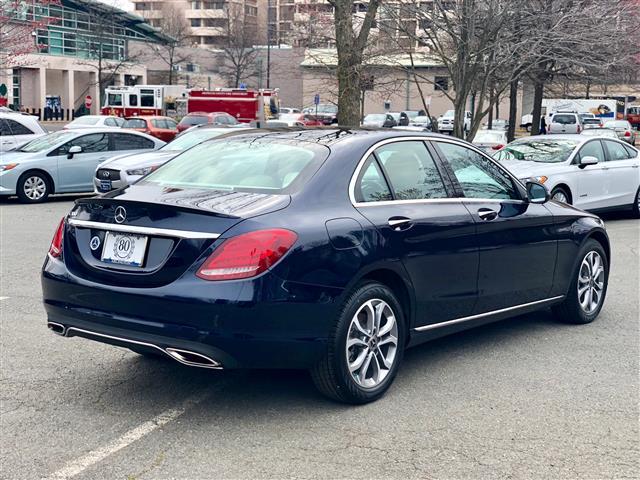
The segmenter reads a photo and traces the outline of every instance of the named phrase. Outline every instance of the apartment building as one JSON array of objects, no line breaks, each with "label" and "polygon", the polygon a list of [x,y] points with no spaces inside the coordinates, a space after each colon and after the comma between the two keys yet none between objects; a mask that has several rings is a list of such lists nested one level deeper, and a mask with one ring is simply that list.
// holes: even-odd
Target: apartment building
[{"label": "apartment building", "polygon": [[230,16],[242,15],[244,22],[255,35],[255,40],[257,44],[266,43],[267,17],[267,0],[132,0],[135,13],[148,20],[152,25],[157,27],[161,26],[163,16],[166,12],[165,5],[170,4],[175,7],[172,11],[178,11],[183,13],[191,28],[191,45],[206,48],[217,48],[223,45],[229,31],[228,24]]}]

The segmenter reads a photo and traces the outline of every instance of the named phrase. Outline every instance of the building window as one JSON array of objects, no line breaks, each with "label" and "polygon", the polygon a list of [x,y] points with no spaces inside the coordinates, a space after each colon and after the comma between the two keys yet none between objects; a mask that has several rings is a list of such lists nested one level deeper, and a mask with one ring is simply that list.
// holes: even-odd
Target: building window
[{"label": "building window", "polygon": [[448,77],[435,77],[434,84],[434,90],[437,91],[448,91],[449,87],[449,84]]},{"label": "building window", "polygon": [[214,28],[218,27],[222,27],[226,26],[227,19],[221,18],[207,18],[205,19],[204,20],[204,27]]},{"label": "building window", "polygon": [[200,10],[201,8],[201,2],[197,0],[191,2],[191,8],[194,10]]},{"label": "building window", "polygon": [[191,27],[200,27],[201,25],[201,20],[203,19],[197,18],[192,18],[190,22],[191,23]]}]

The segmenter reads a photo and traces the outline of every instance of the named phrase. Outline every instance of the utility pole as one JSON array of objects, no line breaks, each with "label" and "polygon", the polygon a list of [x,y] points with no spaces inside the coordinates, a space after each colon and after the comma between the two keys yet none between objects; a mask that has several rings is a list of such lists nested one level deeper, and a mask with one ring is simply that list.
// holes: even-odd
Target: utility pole
[{"label": "utility pole", "polygon": [[270,67],[271,45],[271,10],[272,0],[268,0],[267,3],[267,53],[266,81],[266,89],[270,88]]}]

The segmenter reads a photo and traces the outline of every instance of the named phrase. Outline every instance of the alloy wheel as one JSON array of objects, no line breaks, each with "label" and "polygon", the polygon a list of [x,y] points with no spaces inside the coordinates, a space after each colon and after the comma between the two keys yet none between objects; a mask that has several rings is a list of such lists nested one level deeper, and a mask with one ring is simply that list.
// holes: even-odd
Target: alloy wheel
[{"label": "alloy wheel", "polygon": [[605,272],[603,260],[598,252],[591,250],[583,259],[578,275],[578,300],[583,311],[588,314],[591,314],[597,310],[602,300],[605,280]]},{"label": "alloy wheel", "polygon": [[560,191],[555,192],[552,198],[553,198],[553,200],[559,201],[564,203],[568,203],[568,199],[566,195],[563,191],[559,190]]},{"label": "alloy wheel", "polygon": [[398,324],[394,313],[388,303],[380,299],[371,299],[364,303],[352,318],[347,335],[346,350],[347,365],[351,376],[359,386],[366,388],[373,388],[379,385],[390,373],[397,355],[398,339]]},{"label": "alloy wheel", "polygon": [[41,177],[37,176],[31,176],[26,179],[24,183],[23,190],[25,195],[31,200],[38,200],[42,199],[46,192],[47,186],[45,182]]}]

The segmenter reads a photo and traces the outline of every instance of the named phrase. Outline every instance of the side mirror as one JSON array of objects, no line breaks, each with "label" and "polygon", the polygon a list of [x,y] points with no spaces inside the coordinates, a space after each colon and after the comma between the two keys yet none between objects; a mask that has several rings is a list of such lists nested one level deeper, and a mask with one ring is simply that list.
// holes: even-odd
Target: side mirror
[{"label": "side mirror", "polygon": [[599,161],[596,157],[592,156],[584,156],[586,157],[581,157],[579,165],[583,168],[589,165],[595,165],[599,163]]},{"label": "side mirror", "polygon": [[545,203],[550,199],[550,195],[545,186],[541,183],[532,181],[528,181],[526,185],[527,193],[527,197],[529,202],[535,204],[541,204]]},{"label": "side mirror", "polygon": [[80,146],[75,145],[75,146],[70,147],[69,152],[68,150],[67,158],[71,159],[76,154],[78,154],[82,152],[82,147]]}]

